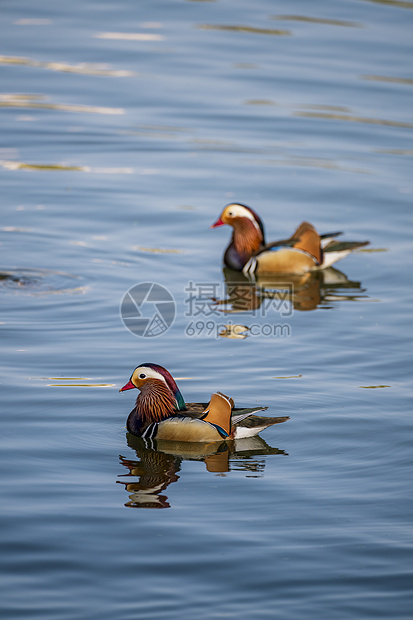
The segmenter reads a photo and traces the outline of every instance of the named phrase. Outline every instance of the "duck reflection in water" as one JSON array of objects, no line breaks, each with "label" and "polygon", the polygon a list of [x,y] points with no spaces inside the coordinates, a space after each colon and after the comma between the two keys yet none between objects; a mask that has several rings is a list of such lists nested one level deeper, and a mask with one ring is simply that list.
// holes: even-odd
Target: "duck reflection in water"
[{"label": "duck reflection in water", "polygon": [[299,274],[279,275],[275,274],[250,277],[224,266],[223,271],[225,282],[226,296],[223,300],[213,299],[218,309],[225,313],[250,312],[264,314],[270,309],[284,316],[291,316],[292,310],[305,311],[311,311],[319,307],[326,308],[331,308],[335,302],[344,301],[353,301],[366,298],[365,291],[360,282],[349,280],[343,272],[331,267],[327,269]]},{"label": "duck reflection in water", "polygon": [[129,495],[129,501],[125,502],[125,507],[157,509],[169,508],[170,504],[167,496],[163,493],[171,483],[177,482],[180,478],[179,473],[183,461],[204,461],[207,472],[212,474],[224,476],[233,471],[243,471],[249,477],[259,477],[263,475],[266,459],[262,457],[270,455],[288,455],[285,451],[270,447],[260,436],[235,440],[210,443],[180,442],[164,440],[147,440],[128,433],[126,435],[128,446],[136,452],[137,460],[129,459],[120,455],[120,463],[126,468],[127,472],[118,476],[125,479],[116,481],[124,485],[126,491]]}]

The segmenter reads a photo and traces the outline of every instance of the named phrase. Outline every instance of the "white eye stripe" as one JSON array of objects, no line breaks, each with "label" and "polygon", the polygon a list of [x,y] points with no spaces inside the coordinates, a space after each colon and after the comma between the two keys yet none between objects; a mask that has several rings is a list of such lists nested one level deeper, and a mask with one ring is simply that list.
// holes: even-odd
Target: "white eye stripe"
[{"label": "white eye stripe", "polygon": [[228,211],[227,214],[231,217],[245,217],[249,219],[254,219],[250,211],[241,205],[234,204],[232,205],[227,207]]},{"label": "white eye stripe", "polygon": [[[132,375],[141,379],[146,378],[155,378],[161,380],[166,383],[164,376],[160,373],[149,367],[142,366],[144,367],[137,367]],[[140,376],[144,374],[144,377]]]},{"label": "white eye stripe", "polygon": [[248,209],[241,205],[235,204],[226,207],[226,209],[230,209],[226,213],[228,217],[241,217],[246,218],[252,221],[256,228],[261,234],[261,230],[259,225],[254,216]]}]

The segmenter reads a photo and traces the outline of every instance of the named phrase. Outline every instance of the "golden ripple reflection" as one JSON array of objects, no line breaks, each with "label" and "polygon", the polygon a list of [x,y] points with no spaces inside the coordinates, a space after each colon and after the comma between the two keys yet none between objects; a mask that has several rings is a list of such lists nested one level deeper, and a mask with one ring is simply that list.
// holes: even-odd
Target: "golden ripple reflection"
[{"label": "golden ripple reflection", "polygon": [[342,20],[338,20],[325,18],[318,18],[299,15],[275,15],[270,18],[276,20],[292,21],[312,23],[345,27],[351,27],[355,28],[364,27],[361,23]]},{"label": "golden ripple reflection", "polygon": [[404,128],[413,128],[413,123],[374,118],[351,115],[303,111],[295,111],[293,116],[330,120],[336,120],[348,122],[380,125]]},{"label": "golden ripple reflection", "polygon": [[323,104],[305,104],[306,109],[311,109],[325,111],[337,112],[350,113],[351,109],[346,106],[327,105]]},{"label": "golden ripple reflection", "polygon": [[139,246],[132,246],[132,249],[136,251],[140,251],[152,253],[171,254],[182,254],[183,252],[184,251],[178,249],[158,248],[154,248]]},{"label": "golden ripple reflection", "polygon": [[274,101],[265,99],[252,99],[250,100],[246,100],[245,103],[247,105],[263,105],[272,106],[277,105]]},{"label": "golden ripple reflection", "polygon": [[162,41],[166,39],[163,35],[150,33],[132,33],[110,32],[100,32],[102,33],[95,34],[94,38],[114,40],[142,41]]},{"label": "golden ripple reflection", "polygon": [[61,62],[44,62],[25,57],[17,57],[0,55],[0,65],[21,65],[46,69],[61,72],[72,73],[105,77],[128,77],[136,75],[134,72],[126,70],[115,70],[111,69],[106,65],[90,63],[79,63],[75,65]]},{"label": "golden ripple reflection", "polygon": [[63,384],[47,384],[48,387],[100,387],[98,388],[105,387],[115,387],[115,384],[100,384],[96,383],[84,384],[70,384],[67,383]]},{"label": "golden ripple reflection", "polygon": [[213,30],[217,30],[235,32],[239,32],[253,34],[271,35],[278,36],[287,36],[292,34],[289,30],[271,29],[259,28],[247,26],[239,25],[230,25],[208,24],[199,24],[197,27],[200,29]]},{"label": "golden ripple reflection", "polygon": [[385,388],[389,388],[392,386],[386,385],[372,385],[370,386],[359,386],[359,388],[366,389],[374,389]]},{"label": "golden ripple reflection", "polygon": [[389,5],[390,6],[400,8],[412,9],[413,7],[413,2],[409,1],[393,0],[366,0],[364,1],[373,2],[379,4]]},{"label": "golden ripple reflection", "polygon": [[115,108],[74,104],[50,103],[47,102],[47,97],[43,95],[19,94],[0,94],[0,107],[28,108],[33,109],[43,109],[84,113],[107,114],[113,114],[117,115],[126,113],[123,108]]},{"label": "golden ripple reflection", "polygon": [[16,161],[10,161],[0,160],[0,164],[4,169],[11,170],[26,170],[49,171],[86,171],[85,167],[79,166],[69,166],[57,164],[34,164]]},{"label": "golden ripple reflection", "polygon": [[132,168],[98,168],[85,166],[58,164],[39,164],[16,161],[4,160],[0,160],[0,166],[8,170],[15,171],[19,170],[38,171],[57,171],[82,172],[100,174],[132,174],[136,171]]},{"label": "golden ripple reflection", "polygon": [[409,78],[403,78],[391,76],[368,75],[362,75],[361,78],[365,80],[385,82],[396,83],[402,84],[413,85],[413,79]]}]

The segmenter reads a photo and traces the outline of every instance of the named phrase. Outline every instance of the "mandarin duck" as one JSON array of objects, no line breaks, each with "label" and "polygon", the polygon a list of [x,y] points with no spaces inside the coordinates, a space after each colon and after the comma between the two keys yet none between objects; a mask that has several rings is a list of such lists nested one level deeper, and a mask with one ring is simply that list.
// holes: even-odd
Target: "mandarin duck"
[{"label": "mandarin duck", "polygon": [[134,388],[141,390],[134,407],[127,419],[127,430],[132,434],[147,439],[196,442],[212,442],[250,437],[257,434],[269,426],[286,421],[289,417],[270,417],[253,415],[268,408],[264,407],[244,409],[234,408],[234,401],[220,392],[213,393],[209,403],[190,403],[186,404],[174,379],[166,369],[159,365],[151,363],[144,363],[135,368],[128,382],[118,391],[122,392]]},{"label": "mandarin duck", "polygon": [[224,264],[236,271],[242,271],[247,276],[276,273],[281,274],[297,274],[329,267],[338,260],[346,256],[352,251],[368,244],[368,241],[358,242],[340,242],[335,239],[341,232],[319,235],[315,228],[308,222],[302,222],[290,238],[266,244],[264,228],[262,221],[255,211],[248,206],[234,203],[226,206],[218,219],[210,228],[214,228],[227,224],[233,228],[232,238],[224,254]]}]

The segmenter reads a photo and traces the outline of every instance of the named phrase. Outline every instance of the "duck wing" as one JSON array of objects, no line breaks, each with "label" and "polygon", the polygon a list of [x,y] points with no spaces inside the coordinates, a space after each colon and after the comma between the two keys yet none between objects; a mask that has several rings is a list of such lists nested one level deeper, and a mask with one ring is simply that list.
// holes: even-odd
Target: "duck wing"
[{"label": "duck wing", "polygon": [[320,236],[321,244],[323,248],[332,240],[337,236],[341,236],[344,232],[334,232],[330,233],[325,233],[321,235]]},{"label": "duck wing", "polygon": [[[233,425],[237,424],[238,422],[255,413],[261,411],[267,410],[269,407],[242,408],[243,407],[233,407],[231,420]],[[181,415],[188,416],[192,418],[199,418],[203,417],[207,408],[210,403],[186,403],[186,410],[179,412]]]},{"label": "duck wing", "polygon": [[362,242],[354,241],[356,242],[348,241],[337,241],[333,239],[323,248],[323,252],[348,252],[367,245],[371,242],[368,241],[360,241]]},{"label": "duck wing", "polygon": [[269,407],[261,407],[257,408],[248,408],[233,410],[232,416],[231,418],[231,422],[233,426],[239,425],[243,422],[247,423],[246,422],[247,418],[258,412],[267,410]]},{"label": "duck wing", "polygon": [[294,244],[298,242],[299,239],[296,237],[291,237],[291,238],[279,240],[274,242],[271,242],[263,246],[252,255],[257,256],[263,252],[268,251],[281,247],[294,247]]},{"label": "duck wing", "polygon": [[[260,428],[265,428],[268,426],[285,422],[291,418],[288,416],[269,417],[267,416],[257,416],[250,413],[246,419],[242,419],[237,426],[251,429]],[[231,419],[234,420],[234,418]]]},{"label": "duck wing", "polygon": [[[273,242],[268,243],[260,248],[254,255],[256,255],[262,252],[281,247],[294,247],[296,243],[300,242],[300,235],[296,231],[293,236],[289,238],[280,240]],[[340,231],[336,232],[326,233],[319,236],[322,243],[323,249],[331,241],[335,240],[335,237],[339,236],[343,234],[343,232]]]}]

